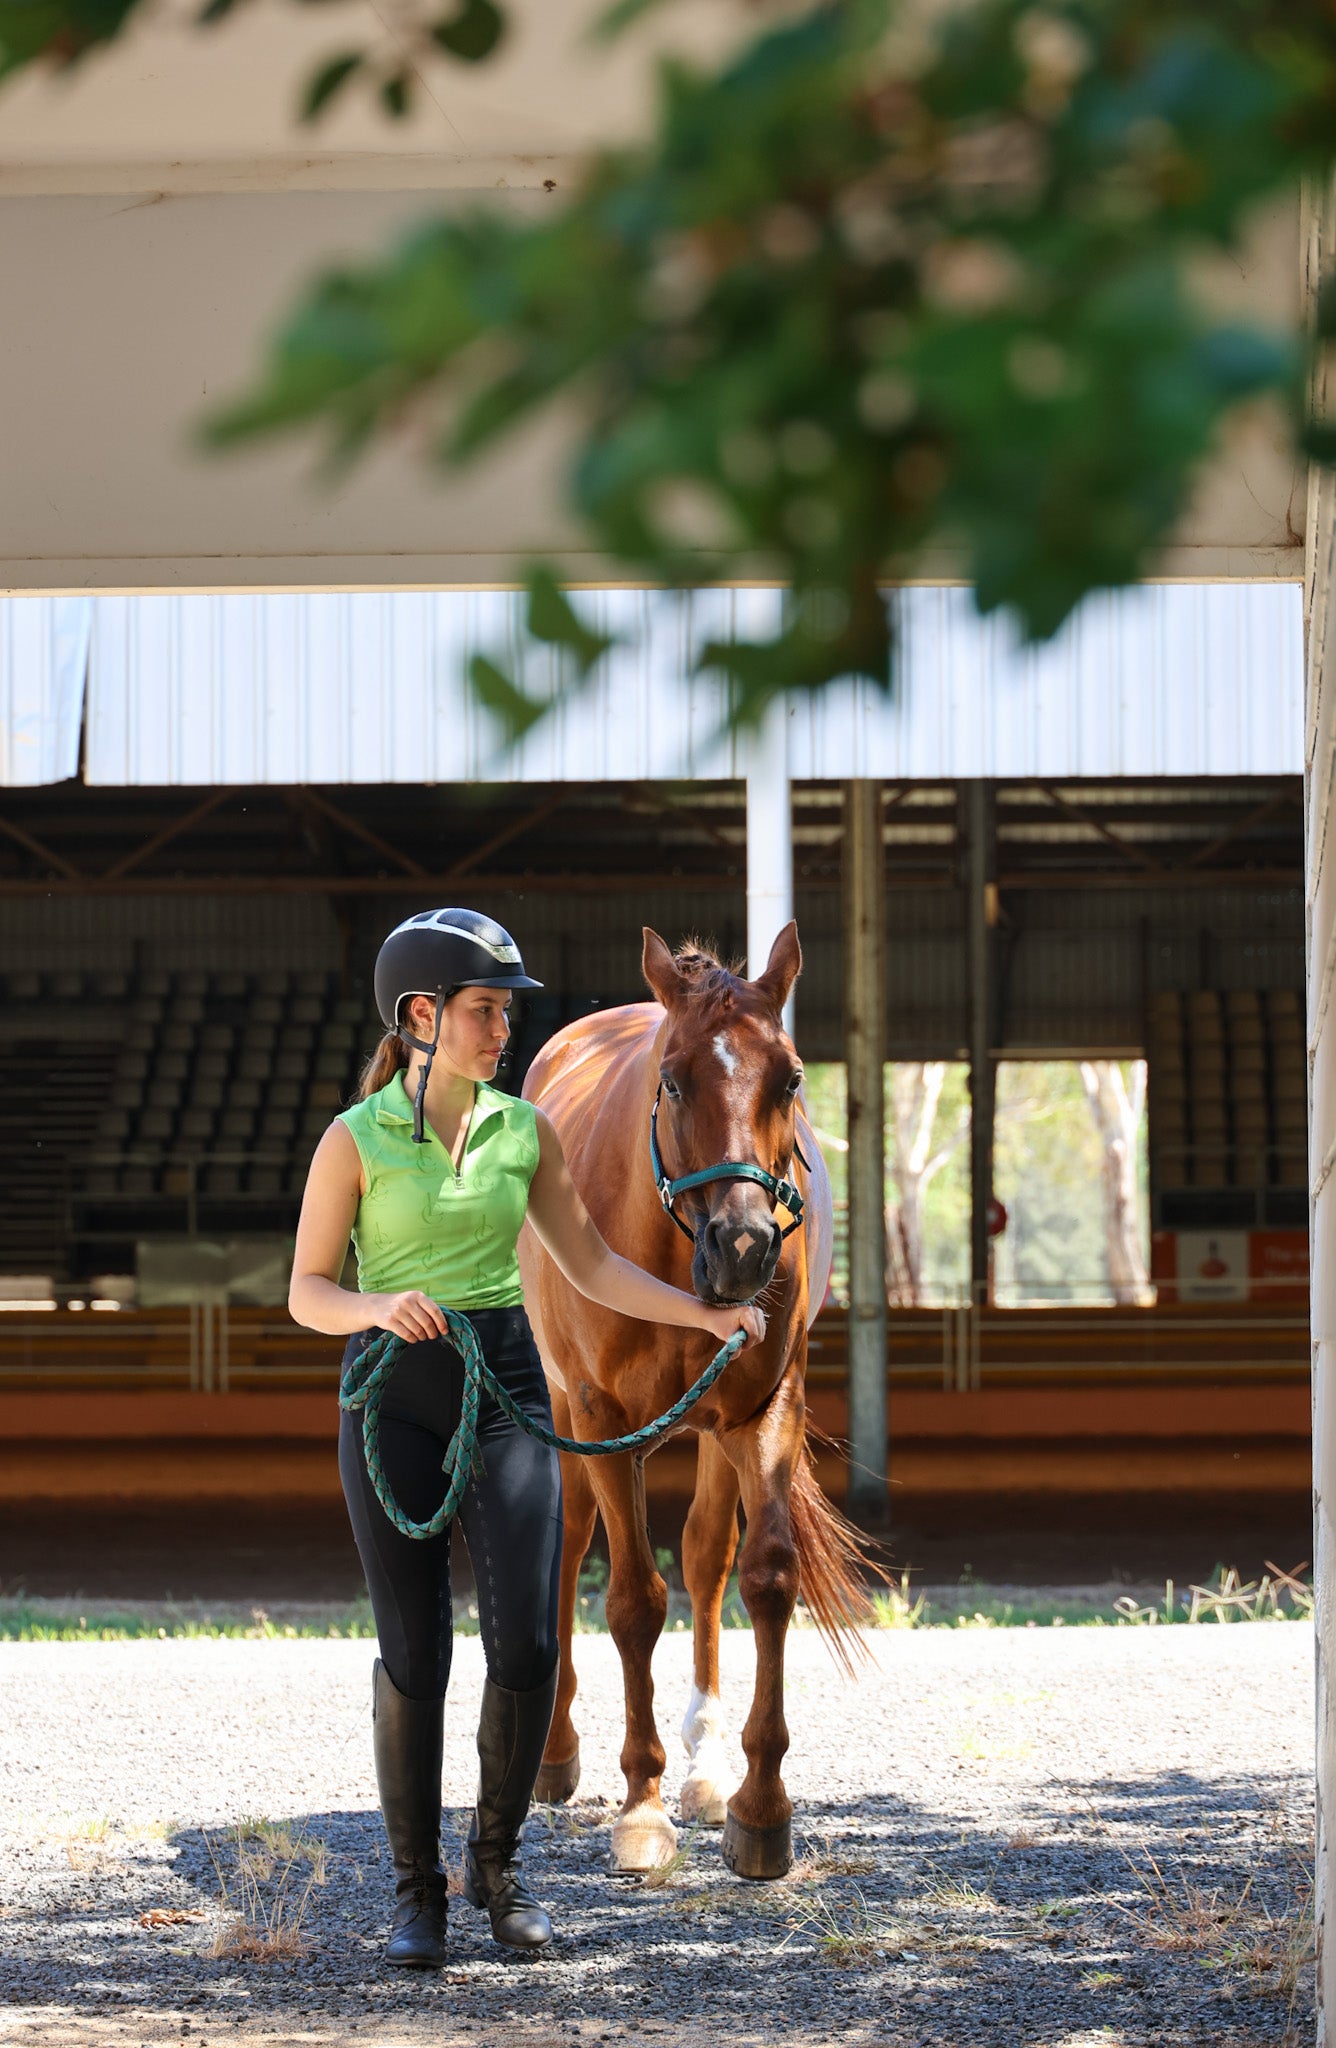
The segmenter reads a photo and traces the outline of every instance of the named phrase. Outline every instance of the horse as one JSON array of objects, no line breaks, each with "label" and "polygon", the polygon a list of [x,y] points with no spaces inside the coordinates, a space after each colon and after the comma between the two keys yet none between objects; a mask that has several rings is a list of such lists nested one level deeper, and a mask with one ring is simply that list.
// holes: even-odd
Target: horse
[{"label": "horse", "polygon": [[[557,1032],[532,1061],[522,1091],[557,1127],[575,1184],[610,1247],[712,1305],[759,1300],[769,1316],[765,1341],[738,1355],[680,1426],[697,1434],[697,1478],[683,1537],[682,1566],[693,1614],[694,1684],[682,1732],[690,1764],[679,1807],[684,1823],[723,1824],[723,1860],[739,1877],[777,1879],[792,1866],[792,1808],[780,1771],[789,1743],[782,1698],[786,1632],[799,1596],[844,1663],[867,1611],[861,1540],[819,1488],[806,1441],[804,1390],[808,1329],[828,1285],[833,1238],[830,1182],[801,1098],[802,1070],[781,1015],[802,963],[795,923],[777,937],[762,975],[749,982],[694,942],[675,953],[646,926],[642,970],[655,1000],[595,1013]],[[558,1697],[535,1797],[553,1803],[571,1798],[579,1781],[579,1739],[570,1714],[577,1688],[571,1649],[580,1568],[600,1514],[610,1547],[606,1615],[624,1669],[626,1797],[612,1828],[612,1868],[643,1873],[671,1860],[677,1837],[660,1795],[666,1756],[654,1722],[651,1655],[667,1616],[667,1591],[648,1539],[642,1453],[595,1458],[563,1454],[564,1520]],[[715,1348],[709,1334],[636,1321],[591,1302],[572,1286],[526,1227],[520,1247],[524,1292],[561,1432],[584,1442],[629,1433],[665,1412],[700,1375]],[[739,1543],[738,1502],[747,1520],[738,1583],[754,1631],[757,1678],[741,1741],[748,1765],[742,1784],[725,1800],[726,1753],[719,1685],[720,1610]]]}]

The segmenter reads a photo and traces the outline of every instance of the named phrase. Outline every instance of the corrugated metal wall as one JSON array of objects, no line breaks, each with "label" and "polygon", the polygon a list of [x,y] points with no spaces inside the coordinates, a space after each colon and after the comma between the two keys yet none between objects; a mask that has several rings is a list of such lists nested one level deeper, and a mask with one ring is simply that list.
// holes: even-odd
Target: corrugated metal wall
[{"label": "corrugated metal wall", "polygon": [[[87,777],[92,783],[164,785],[617,780],[739,776],[747,770],[747,740],[723,737],[725,701],[718,687],[690,679],[696,647],[731,630],[772,632],[780,617],[778,591],[586,592],[579,602],[623,644],[596,683],[507,751],[462,680],[473,650],[513,655],[519,602],[509,593],[211,596],[96,598],[90,662]],[[1298,585],[1147,586],[1091,600],[1048,647],[1024,650],[1001,618],[979,619],[966,589],[919,589],[901,593],[902,685],[894,700],[865,685],[846,685],[790,708],[790,774],[796,778],[1216,775],[1299,773],[1302,750],[1301,600]],[[527,681],[540,694],[553,686],[551,664],[540,663]]]},{"label": "corrugated metal wall", "polygon": [[0,601],[0,786],[35,786],[61,781],[77,773],[91,617],[90,599],[16,598]]}]

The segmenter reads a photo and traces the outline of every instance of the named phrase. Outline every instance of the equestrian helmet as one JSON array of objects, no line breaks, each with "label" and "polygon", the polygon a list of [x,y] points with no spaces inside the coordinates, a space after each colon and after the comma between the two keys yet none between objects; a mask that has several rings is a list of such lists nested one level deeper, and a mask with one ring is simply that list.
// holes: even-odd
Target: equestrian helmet
[{"label": "equestrian helmet", "polygon": [[380,1016],[388,1029],[400,1028],[403,1004],[414,995],[445,997],[462,987],[533,989],[543,985],[526,974],[520,953],[509,933],[497,921],[465,908],[441,908],[415,914],[396,927],[381,944],[374,971],[374,992]]}]

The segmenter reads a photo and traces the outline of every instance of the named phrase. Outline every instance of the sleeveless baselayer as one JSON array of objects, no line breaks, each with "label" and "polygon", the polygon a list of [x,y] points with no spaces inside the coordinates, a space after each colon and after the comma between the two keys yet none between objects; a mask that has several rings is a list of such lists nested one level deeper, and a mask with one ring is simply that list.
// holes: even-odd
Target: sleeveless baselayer
[{"label": "sleeveless baselayer", "polygon": [[340,1115],[358,1147],[366,1185],[353,1226],[361,1292],[390,1292],[417,1289],[462,1312],[522,1305],[517,1243],[539,1154],[534,1106],[485,1084],[477,1084],[474,1110],[458,1170],[428,1121],[423,1145],[412,1141],[413,1113],[400,1072],[383,1089]]}]

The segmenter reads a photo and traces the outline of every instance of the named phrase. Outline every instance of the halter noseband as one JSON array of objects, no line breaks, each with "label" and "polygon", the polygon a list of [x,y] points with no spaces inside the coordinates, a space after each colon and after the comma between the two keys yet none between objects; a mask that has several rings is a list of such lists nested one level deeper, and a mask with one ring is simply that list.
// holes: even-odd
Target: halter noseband
[{"label": "halter noseband", "polygon": [[[664,1211],[688,1239],[695,1243],[694,1234],[675,1212],[673,1204],[682,1192],[722,1179],[753,1181],[766,1189],[775,1203],[789,1212],[793,1219],[781,1233],[781,1242],[802,1224],[804,1213],[804,1198],[792,1180],[773,1174],[756,1164],[734,1161],[724,1162],[672,1179],[665,1170],[657,1137],[657,1119],[662,1090],[661,1086],[656,1092],[650,1120],[650,1158],[656,1186]],[[811,1170],[795,1138],[794,1154],[804,1169]]]}]

